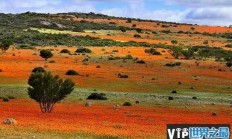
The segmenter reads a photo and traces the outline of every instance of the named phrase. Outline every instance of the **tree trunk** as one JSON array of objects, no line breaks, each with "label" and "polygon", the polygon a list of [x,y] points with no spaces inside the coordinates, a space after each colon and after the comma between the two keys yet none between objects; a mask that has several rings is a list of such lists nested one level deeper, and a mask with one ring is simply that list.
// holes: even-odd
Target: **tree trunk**
[{"label": "tree trunk", "polygon": [[55,102],[41,102],[39,103],[40,105],[41,112],[46,113],[51,113],[51,112],[53,109]]}]

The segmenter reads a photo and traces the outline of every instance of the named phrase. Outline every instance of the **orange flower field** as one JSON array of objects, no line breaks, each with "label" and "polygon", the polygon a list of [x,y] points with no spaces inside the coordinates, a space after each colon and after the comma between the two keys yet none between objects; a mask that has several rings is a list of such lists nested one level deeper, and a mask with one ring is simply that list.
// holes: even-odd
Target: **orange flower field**
[{"label": "orange flower field", "polygon": [[[190,124],[203,123],[212,124],[223,123],[225,124],[232,123],[232,115],[230,107],[204,105],[206,106],[195,106],[189,109],[190,108],[151,107],[136,106],[128,107],[121,107],[117,110],[111,105],[99,105],[97,104],[91,107],[85,107],[84,104],[76,103],[62,103],[57,105],[53,113],[48,114],[44,114],[40,112],[38,104],[35,103],[30,100],[13,100],[9,103],[0,102],[0,112],[1,110],[0,120],[3,120],[8,117],[14,117],[18,122],[15,126],[9,126],[1,125],[1,129],[6,129],[23,130],[39,132],[44,131],[60,132],[65,134],[72,133],[72,134],[81,133],[103,136],[110,136],[112,137],[117,136],[135,138],[166,138],[166,124],[183,124],[187,123]],[[212,116],[210,112],[213,108],[218,110],[218,116]]]}]

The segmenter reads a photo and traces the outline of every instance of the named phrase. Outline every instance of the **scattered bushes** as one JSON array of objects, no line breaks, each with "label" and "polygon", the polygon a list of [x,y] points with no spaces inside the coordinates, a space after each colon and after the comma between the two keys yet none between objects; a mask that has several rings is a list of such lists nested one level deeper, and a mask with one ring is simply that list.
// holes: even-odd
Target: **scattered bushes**
[{"label": "scattered bushes", "polygon": [[98,100],[107,100],[106,95],[105,93],[91,93],[87,98],[87,99]]},{"label": "scattered bushes", "polygon": [[133,105],[129,102],[126,102],[122,105],[125,106],[131,106]]},{"label": "scattered bushes", "polygon": [[38,72],[43,72],[41,73],[45,72],[45,69],[43,67],[35,67],[32,71],[33,73]]},{"label": "scattered bushes", "polygon": [[79,53],[92,53],[92,51],[91,50],[87,48],[86,48],[83,47],[79,48],[74,52]]}]

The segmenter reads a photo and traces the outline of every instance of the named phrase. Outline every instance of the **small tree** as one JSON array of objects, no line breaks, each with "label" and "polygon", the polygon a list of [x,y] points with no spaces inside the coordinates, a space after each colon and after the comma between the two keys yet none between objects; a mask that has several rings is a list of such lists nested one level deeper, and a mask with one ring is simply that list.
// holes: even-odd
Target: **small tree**
[{"label": "small tree", "polygon": [[177,46],[173,48],[172,51],[171,55],[177,59],[178,59],[181,54],[182,56],[182,48]]},{"label": "small tree", "polygon": [[45,59],[46,62],[47,60],[47,59],[52,57],[53,55],[51,51],[49,50],[41,50],[40,52],[40,56]]},{"label": "small tree", "polygon": [[74,83],[72,80],[68,79],[63,80],[57,75],[53,76],[50,72],[46,72],[42,73],[40,72],[36,72],[31,74],[28,80],[28,84],[31,86],[28,89],[28,93],[29,97],[33,99],[37,102],[39,103],[41,110],[44,113],[50,113],[56,103],[62,100],[74,90]]},{"label": "small tree", "polygon": [[14,44],[11,42],[13,41],[7,40],[2,40],[4,41],[0,41],[0,48],[2,51],[3,52],[4,52],[9,49],[10,45]]},{"label": "small tree", "polygon": [[122,32],[126,32],[127,31],[125,27],[123,26],[119,26],[119,28],[121,31]]}]

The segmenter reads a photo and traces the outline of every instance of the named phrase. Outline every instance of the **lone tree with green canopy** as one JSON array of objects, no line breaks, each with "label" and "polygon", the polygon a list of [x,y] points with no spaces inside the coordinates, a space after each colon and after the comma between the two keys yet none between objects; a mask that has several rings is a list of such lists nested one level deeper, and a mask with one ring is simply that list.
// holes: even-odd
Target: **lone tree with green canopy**
[{"label": "lone tree with green canopy", "polygon": [[45,59],[46,62],[48,60],[46,59],[53,57],[53,55],[51,51],[49,50],[41,50],[40,52],[40,56]]},{"label": "lone tree with green canopy", "polygon": [[53,109],[55,104],[60,101],[62,100],[70,94],[74,89],[74,85],[75,85],[73,81],[69,79],[61,79],[58,75],[54,75],[54,76],[49,72],[45,71],[44,73],[40,72],[36,72],[31,74],[28,80],[28,83],[30,87],[28,87],[28,93],[29,97],[33,99],[37,102],[39,103],[41,111],[44,113],[50,113]]}]

